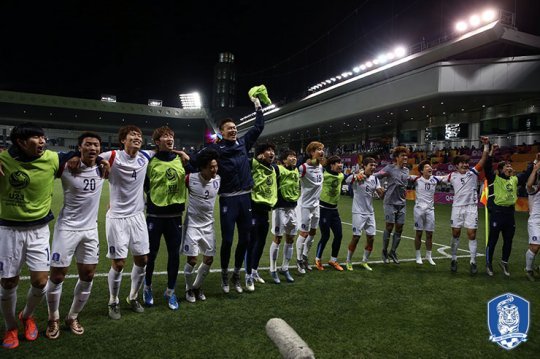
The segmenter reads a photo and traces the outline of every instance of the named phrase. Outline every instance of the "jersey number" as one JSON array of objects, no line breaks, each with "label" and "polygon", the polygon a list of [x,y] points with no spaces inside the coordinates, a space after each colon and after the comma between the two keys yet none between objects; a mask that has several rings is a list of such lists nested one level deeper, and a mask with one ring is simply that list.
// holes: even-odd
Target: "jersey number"
[{"label": "jersey number", "polygon": [[425,190],[429,191],[431,186],[431,184],[429,183],[425,183]]},{"label": "jersey number", "polygon": [[83,190],[86,191],[94,191],[96,187],[96,184],[95,179],[84,179],[84,185],[85,185]]},{"label": "jersey number", "polygon": [[133,170],[131,177],[135,180],[136,180],[137,176],[136,170]]}]

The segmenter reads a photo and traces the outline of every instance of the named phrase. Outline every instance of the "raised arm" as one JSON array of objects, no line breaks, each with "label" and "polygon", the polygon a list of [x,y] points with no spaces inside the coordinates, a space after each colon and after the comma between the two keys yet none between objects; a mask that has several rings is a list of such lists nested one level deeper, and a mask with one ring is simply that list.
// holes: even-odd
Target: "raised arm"
[{"label": "raised arm", "polygon": [[538,161],[534,166],[531,173],[528,178],[526,185],[526,189],[529,194],[533,193],[534,191],[533,187],[537,179],[537,175],[539,170],[540,170],[540,161]]},{"label": "raised arm", "polygon": [[482,156],[480,160],[476,165],[475,168],[478,172],[482,170],[483,169],[489,154],[489,138],[485,136],[481,136],[483,137],[480,137],[480,140],[483,145],[483,151]]},{"label": "raised arm", "polygon": [[526,171],[517,175],[518,181],[518,185],[525,185],[527,181],[533,170],[534,165],[540,162],[540,153],[537,153],[534,162],[530,163],[527,167]]}]

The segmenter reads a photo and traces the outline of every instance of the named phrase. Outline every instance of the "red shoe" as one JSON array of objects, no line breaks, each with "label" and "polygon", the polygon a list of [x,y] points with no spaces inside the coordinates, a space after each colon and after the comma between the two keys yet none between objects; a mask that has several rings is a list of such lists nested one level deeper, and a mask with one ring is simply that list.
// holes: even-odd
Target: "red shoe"
[{"label": "red shoe", "polygon": [[9,330],[6,330],[3,340],[3,347],[7,349],[14,349],[18,347],[19,345],[18,333],[18,329],[17,328]]},{"label": "red shoe", "polygon": [[24,332],[25,338],[29,341],[33,341],[37,339],[38,335],[38,329],[34,320],[33,316],[31,316],[27,318],[23,318],[22,316],[22,312],[20,312],[19,315],[19,319],[22,323],[24,328]]}]

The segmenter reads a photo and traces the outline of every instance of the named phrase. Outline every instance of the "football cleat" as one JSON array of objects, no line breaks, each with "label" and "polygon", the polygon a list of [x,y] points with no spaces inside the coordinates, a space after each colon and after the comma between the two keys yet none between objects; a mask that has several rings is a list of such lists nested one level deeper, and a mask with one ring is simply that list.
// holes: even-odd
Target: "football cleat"
[{"label": "football cleat", "polygon": [[306,271],[312,271],[312,268],[310,264],[309,263],[308,257],[304,255],[302,255],[303,264]]},{"label": "football cleat", "polygon": [[294,278],[293,278],[288,270],[283,271],[282,269],[280,272],[280,275],[281,273],[284,277],[285,276],[287,282],[291,283],[295,281]]},{"label": "football cleat", "polygon": [[65,320],[65,325],[70,329],[73,334],[78,335],[82,335],[84,332],[84,328],[80,323],[77,317],[72,319],[73,318],[66,317]]},{"label": "football cleat", "polygon": [[425,259],[427,260],[430,265],[435,266],[436,264],[431,257],[426,257]]},{"label": "football cleat", "polygon": [[368,264],[367,262],[361,262],[360,265],[365,269],[369,271],[372,271],[372,269]]},{"label": "football cleat", "polygon": [[304,264],[303,260],[297,260],[297,269],[300,274],[305,274],[306,272],[304,268]]},{"label": "football cleat", "polygon": [[138,313],[142,313],[144,312],[144,308],[139,302],[137,299],[131,300],[128,295],[128,298],[127,296],[126,301],[130,306],[133,312]]},{"label": "football cleat", "polygon": [[38,329],[33,316],[31,316],[27,318],[23,318],[22,315],[22,310],[19,314],[19,319],[22,323],[24,328],[24,333],[26,340],[31,341],[33,341],[37,339],[38,335]]},{"label": "football cleat", "polygon": [[457,272],[457,260],[452,260],[451,263],[451,267],[450,265],[451,272]]},{"label": "football cleat", "polygon": [[389,252],[388,257],[396,264],[400,264],[399,259],[398,261],[397,253],[393,250]]},{"label": "football cleat", "polygon": [[243,291],[241,284],[240,275],[237,273],[233,273],[231,280],[235,289],[237,292],[238,293],[242,293]]},{"label": "football cleat", "polygon": [[417,257],[415,262],[417,263],[415,264],[421,265],[423,264],[422,259],[419,257]]},{"label": "football cleat", "polygon": [[328,262],[329,265],[335,269],[339,271],[343,271],[344,270],[342,266],[336,261],[332,261],[332,260]]},{"label": "football cleat", "polygon": [[494,274],[492,266],[492,264],[487,264],[486,267],[486,272],[488,276],[492,277]]},{"label": "football cleat", "polygon": [[151,287],[145,287],[143,291],[143,297],[144,305],[148,307],[149,307],[153,306],[154,302],[153,294],[152,289]]},{"label": "football cleat", "polygon": [[351,262],[346,262],[346,267],[348,271],[353,271],[353,266]]},{"label": "football cleat", "polygon": [[472,275],[476,275],[478,271],[477,266],[477,264],[471,262],[470,265],[470,274]]},{"label": "football cleat", "polygon": [[203,288],[197,288],[199,289],[194,289],[194,293],[197,299],[198,300],[202,301],[206,301],[207,298],[206,297],[202,289]]},{"label": "football cleat", "polygon": [[258,283],[264,284],[265,282],[265,280],[261,277],[260,276],[258,272],[254,271],[252,274],[253,278],[254,281]]},{"label": "football cleat", "polygon": [[177,297],[174,292],[169,296],[166,291],[164,294],[164,298],[166,301],[169,308],[169,309],[174,310],[178,310],[179,306],[178,300]]},{"label": "football cleat", "polygon": [[59,320],[49,320],[47,324],[47,329],[46,327],[45,335],[48,339],[52,339],[53,340],[58,338],[60,334],[60,329]]},{"label": "football cleat", "polygon": [[18,347],[19,346],[18,331],[18,330],[19,329],[15,328],[10,330],[6,330],[4,335],[3,342],[3,347],[7,349],[14,349]]},{"label": "football cleat", "polygon": [[272,271],[274,272],[270,272],[272,278],[275,284],[280,284],[281,282],[278,275],[276,271]]},{"label": "football cleat", "polygon": [[389,262],[388,253],[386,249],[383,249],[382,252],[382,260],[384,264],[388,264]]},{"label": "football cleat", "polygon": [[119,320],[121,317],[119,303],[108,304],[108,315],[110,319],[115,320]]},{"label": "football cleat", "polygon": [[226,273],[222,273],[222,279],[221,286],[224,293],[227,294],[229,293],[229,289],[228,274]]},{"label": "football cleat", "polygon": [[196,302],[196,298],[192,289],[188,289],[190,290],[186,290],[185,297],[187,302],[191,303],[195,303]]},{"label": "football cleat", "polygon": [[254,292],[255,288],[254,284],[254,280],[252,276],[250,275],[246,275],[245,283],[246,285],[246,290],[250,292]]},{"label": "football cleat", "polygon": [[503,272],[506,277],[510,277],[510,273],[508,267],[508,263],[501,261],[499,264],[499,265],[503,271]]},{"label": "football cleat", "polygon": [[318,270],[320,271],[324,271],[324,268],[320,260],[318,259],[315,260],[315,265]]},{"label": "football cleat", "polygon": [[531,271],[525,270],[526,272],[527,279],[532,282],[535,282],[536,279],[535,278],[534,271]]}]

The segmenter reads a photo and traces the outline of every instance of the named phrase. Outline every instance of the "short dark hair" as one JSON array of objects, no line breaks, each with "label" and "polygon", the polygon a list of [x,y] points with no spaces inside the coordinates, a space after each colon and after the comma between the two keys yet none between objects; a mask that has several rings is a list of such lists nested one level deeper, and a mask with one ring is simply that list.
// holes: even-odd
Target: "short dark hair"
[{"label": "short dark hair", "polygon": [[333,164],[342,162],[342,160],[339,156],[333,155],[326,159],[326,166],[329,167]]},{"label": "short dark hair", "polygon": [[431,165],[430,161],[426,160],[419,162],[418,169],[420,173],[421,173],[426,165]]},{"label": "short dark hair", "polygon": [[468,163],[469,161],[469,157],[465,155],[459,155],[455,157],[454,156],[453,163],[454,165],[458,165],[460,163]]},{"label": "short dark hair", "polygon": [[294,150],[290,149],[285,149],[280,152],[279,160],[281,161],[285,161],[290,155],[296,156],[296,152]]},{"label": "short dark hair", "polygon": [[154,142],[158,140],[159,140],[160,137],[166,134],[169,134],[174,137],[174,131],[170,128],[167,126],[162,126],[160,127],[155,129],[153,133],[152,138]]},{"label": "short dark hair", "polygon": [[216,151],[212,149],[205,149],[197,155],[196,161],[196,165],[199,170],[203,169],[205,167],[213,160],[214,160],[218,161],[219,157],[219,153]]},{"label": "short dark hair", "polygon": [[140,128],[134,125],[125,125],[120,128],[118,134],[119,141],[120,143],[128,136],[126,135],[133,131],[139,133],[142,137],[142,132]]},{"label": "short dark hair", "polygon": [[234,119],[228,118],[224,118],[226,119],[222,119],[219,124],[219,129],[222,130],[223,130],[224,123],[225,124],[229,122],[232,122],[234,124],[236,123],[232,120]]},{"label": "short dark hair", "polygon": [[406,153],[404,154],[409,155],[409,150],[407,147],[403,146],[398,146],[394,148],[392,152],[393,154],[394,159],[397,159],[401,153]]},{"label": "short dark hair", "polygon": [[265,142],[263,142],[258,144],[255,149],[255,156],[257,156],[262,153],[271,148],[274,152],[276,149],[276,148],[275,144],[269,141]]},{"label": "short dark hair", "polygon": [[377,163],[375,159],[372,157],[367,157],[363,159],[362,163],[365,167],[366,166],[371,163],[375,163],[375,164]]},{"label": "short dark hair", "polygon": [[101,146],[102,141],[101,137],[96,133],[95,132],[87,131],[85,132],[83,132],[78,138],[78,145],[81,146],[84,139],[87,138],[96,138]]},{"label": "short dark hair", "polygon": [[507,161],[500,161],[497,166],[498,171],[502,171],[506,165],[511,164],[511,161],[509,160]]},{"label": "short dark hair", "polygon": [[40,127],[31,122],[26,122],[16,126],[11,130],[10,137],[12,144],[18,147],[17,140],[25,140],[33,136],[44,136],[44,130]]}]

